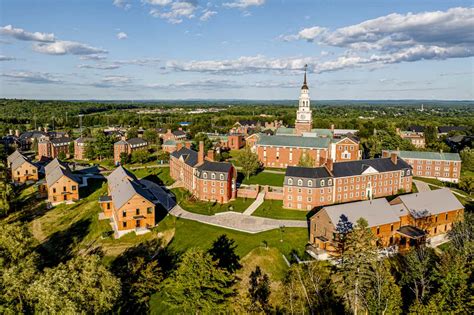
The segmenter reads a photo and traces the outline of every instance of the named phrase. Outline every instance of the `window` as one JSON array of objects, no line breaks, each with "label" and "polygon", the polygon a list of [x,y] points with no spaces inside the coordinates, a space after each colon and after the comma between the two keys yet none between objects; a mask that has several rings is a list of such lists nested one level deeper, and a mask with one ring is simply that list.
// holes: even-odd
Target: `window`
[{"label": "window", "polygon": [[292,200],[292,196],[290,194],[288,197],[288,200]]},{"label": "window", "polygon": [[307,201],[310,202],[312,202],[312,198],[311,197],[307,197]]},{"label": "window", "polygon": [[206,179],[207,177],[207,173],[203,173],[203,178]]},{"label": "window", "polygon": [[448,220],[448,213],[446,213],[445,216],[445,220]]},{"label": "window", "polygon": [[377,227],[377,231],[376,234],[380,234],[380,227]]},{"label": "window", "polygon": [[220,189],[220,194],[223,195],[224,194],[224,190],[222,189]]},{"label": "window", "polygon": [[331,186],[332,186],[332,179],[329,179],[328,181],[328,185]]},{"label": "window", "polygon": [[324,202],[324,197],[322,195],[320,198],[320,202]]},{"label": "window", "polygon": [[153,210],[153,208],[152,207],[148,207],[147,209],[147,213],[150,214],[152,214]]},{"label": "window", "polygon": [[203,189],[203,193],[204,191],[206,194],[207,190],[207,187],[204,187]]},{"label": "window", "polygon": [[56,188],[53,188],[53,193],[56,193]]},{"label": "window", "polygon": [[224,174],[220,174],[220,180],[224,180]]},{"label": "window", "polygon": [[298,186],[302,186],[303,184],[303,182],[300,178],[298,181]]},{"label": "window", "polygon": [[123,223],[122,221],[122,225],[125,229],[127,227],[127,223],[125,220]]},{"label": "window", "polygon": [[136,209],[136,215],[140,215],[140,209]]},{"label": "window", "polygon": [[63,192],[66,192],[66,186],[63,186]]},{"label": "window", "polygon": [[107,207],[106,205],[107,210],[110,210],[110,203],[107,203]]},{"label": "window", "polygon": [[395,230],[394,229],[394,225],[392,223],[391,225],[391,231]]},{"label": "window", "polygon": [[122,217],[126,217],[127,216],[127,212],[125,211],[122,212]]},{"label": "window", "polygon": [[324,179],[320,181],[320,184],[323,188],[325,185],[325,180]]},{"label": "window", "polygon": [[77,187],[77,186],[74,185],[70,187],[73,189],[71,190],[76,191]]},{"label": "window", "polygon": [[215,173],[211,173],[211,179],[215,179]]},{"label": "window", "polygon": [[309,187],[312,187],[312,180],[308,180],[307,184],[308,184]]},{"label": "window", "polygon": [[434,230],[434,234],[438,233],[437,232],[437,227],[435,227]]},{"label": "window", "polygon": [[290,178],[288,180],[288,185],[293,185],[293,180],[294,179]]}]

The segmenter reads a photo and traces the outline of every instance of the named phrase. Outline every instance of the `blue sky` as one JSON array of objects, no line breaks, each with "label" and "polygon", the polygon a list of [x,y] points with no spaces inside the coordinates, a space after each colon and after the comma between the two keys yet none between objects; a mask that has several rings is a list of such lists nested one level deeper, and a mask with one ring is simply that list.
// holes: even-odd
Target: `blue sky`
[{"label": "blue sky", "polygon": [[472,1],[398,0],[233,0],[211,1],[189,0],[47,0],[39,1],[3,0],[0,4],[0,97],[48,99],[297,99],[301,85],[303,64],[308,64],[311,99],[474,99],[474,10]]}]

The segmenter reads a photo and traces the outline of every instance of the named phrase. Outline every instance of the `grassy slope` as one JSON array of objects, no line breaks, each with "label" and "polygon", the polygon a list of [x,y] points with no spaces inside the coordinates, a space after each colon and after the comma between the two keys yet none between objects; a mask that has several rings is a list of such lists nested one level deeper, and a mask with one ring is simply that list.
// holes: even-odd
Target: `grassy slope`
[{"label": "grassy slope", "polygon": [[145,178],[166,186],[173,184],[174,182],[170,175],[170,171],[169,167],[161,167],[157,168],[150,168],[136,169],[131,171],[139,178]]},{"label": "grassy slope", "polygon": [[257,208],[257,210],[251,215],[255,216],[272,218],[277,219],[305,220],[306,220],[307,211],[293,210],[283,209],[282,201],[278,200],[265,200],[261,206]]},{"label": "grassy slope", "polygon": [[282,187],[283,186],[284,178],[285,174],[279,174],[263,172],[260,172],[260,173],[247,179],[244,177],[242,181],[242,184],[246,184],[248,185],[253,184],[266,185]]},{"label": "grassy slope", "polygon": [[226,204],[221,204],[217,203],[194,200],[189,193],[185,190],[181,188],[176,188],[171,190],[175,195],[178,202],[182,208],[188,211],[195,213],[207,215],[212,215],[216,213],[228,211],[241,212],[245,211],[248,207],[255,199],[249,199],[239,198]]}]

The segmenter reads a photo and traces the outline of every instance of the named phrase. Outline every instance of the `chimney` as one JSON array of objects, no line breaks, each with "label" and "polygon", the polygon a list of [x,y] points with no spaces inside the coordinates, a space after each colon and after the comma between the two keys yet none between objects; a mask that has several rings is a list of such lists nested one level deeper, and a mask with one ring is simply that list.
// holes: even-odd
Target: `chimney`
[{"label": "chimney", "polygon": [[39,130],[37,131],[42,131],[42,128],[40,127],[36,128]]},{"label": "chimney", "polygon": [[204,162],[204,142],[202,141],[200,141],[199,144],[198,160],[198,164],[200,164]]},{"label": "chimney", "polygon": [[[322,166],[327,162],[327,158],[326,158],[322,156],[320,156],[319,161],[319,165]],[[305,154],[307,153],[302,153]]]},{"label": "chimney", "polygon": [[125,136],[121,136],[121,140],[124,141],[126,141],[126,137]]},{"label": "chimney", "polygon": [[331,173],[333,170],[333,160],[330,158],[329,157],[326,161],[326,167]]},{"label": "chimney", "polygon": [[21,130],[17,129],[15,131],[15,136],[18,137],[20,136],[20,131]]},{"label": "chimney", "polygon": [[390,156],[391,160],[393,163],[394,164],[396,165],[397,163],[397,153],[393,152],[392,152]]},{"label": "chimney", "polygon": [[214,150],[208,150],[207,155],[207,159],[211,161],[215,161],[215,154]]},{"label": "chimney", "polygon": [[180,150],[183,146],[183,143],[181,142],[177,142],[176,145],[176,150]]},{"label": "chimney", "polygon": [[400,134],[400,128],[396,128],[396,134]]},{"label": "chimney", "polygon": [[178,130],[181,131],[183,130],[182,127],[179,127]]},{"label": "chimney", "polygon": [[443,149],[440,149],[440,153],[443,153]]},{"label": "chimney", "polygon": [[188,141],[184,143],[185,147],[189,149],[191,149],[191,142]]},{"label": "chimney", "polygon": [[12,136],[13,134],[13,130],[11,129],[9,129],[9,135]]},{"label": "chimney", "polygon": [[331,131],[333,131],[333,133],[335,128],[334,124],[331,124],[330,127]]},{"label": "chimney", "polygon": [[46,132],[48,132],[48,127],[44,127],[44,132],[48,133]]},{"label": "chimney", "polygon": [[170,134],[172,132],[171,129],[167,129],[167,133]]}]

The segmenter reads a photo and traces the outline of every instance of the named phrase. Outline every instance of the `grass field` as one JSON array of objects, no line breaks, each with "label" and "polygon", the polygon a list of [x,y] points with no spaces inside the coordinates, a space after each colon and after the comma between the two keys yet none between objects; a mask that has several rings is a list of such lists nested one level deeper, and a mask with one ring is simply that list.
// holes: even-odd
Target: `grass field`
[{"label": "grass field", "polygon": [[132,170],[133,173],[139,178],[143,178],[148,179],[157,183],[161,185],[163,185],[167,186],[173,184],[174,182],[170,175],[170,171],[169,167],[158,167],[160,168],[154,167],[156,168],[145,168]]},{"label": "grass field", "polygon": [[241,213],[245,211],[255,199],[249,199],[239,198],[226,204],[221,204],[214,202],[209,202],[196,200],[193,198],[191,198],[191,194],[185,190],[181,188],[176,188],[171,190],[175,195],[177,201],[182,208],[188,211],[195,213],[207,215],[213,215],[216,213],[228,211],[240,212]]},{"label": "grass field", "polygon": [[257,208],[257,210],[251,215],[255,216],[279,219],[303,220],[307,220],[306,216],[308,212],[304,211],[283,209],[282,201],[278,200],[265,200],[261,206]]},{"label": "grass field", "polygon": [[285,174],[280,174],[270,173],[263,171],[247,179],[240,172],[240,178],[242,178],[242,184],[246,184],[248,185],[253,184],[266,185],[282,187],[283,186],[284,178]]}]

